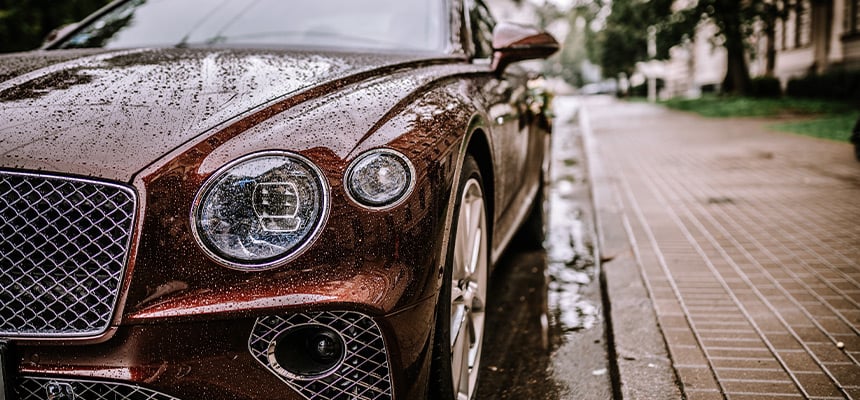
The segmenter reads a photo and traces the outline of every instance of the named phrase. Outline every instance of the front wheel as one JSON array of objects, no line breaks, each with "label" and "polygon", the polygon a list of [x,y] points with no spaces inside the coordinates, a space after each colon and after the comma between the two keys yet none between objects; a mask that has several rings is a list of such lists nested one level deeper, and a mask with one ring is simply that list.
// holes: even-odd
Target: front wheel
[{"label": "front wheel", "polygon": [[434,386],[431,390],[439,400],[471,400],[476,392],[485,322],[488,269],[488,240],[487,217],[482,178],[476,162],[471,156],[467,156],[463,165],[454,212],[442,288],[437,308],[433,366]]}]

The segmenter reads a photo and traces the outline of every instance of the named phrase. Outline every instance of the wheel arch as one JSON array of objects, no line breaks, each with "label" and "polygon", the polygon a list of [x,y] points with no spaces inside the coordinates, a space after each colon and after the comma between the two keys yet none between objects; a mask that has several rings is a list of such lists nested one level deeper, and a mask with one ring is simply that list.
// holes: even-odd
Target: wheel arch
[{"label": "wheel arch", "polygon": [[487,205],[487,222],[489,233],[488,237],[491,248],[494,229],[495,191],[495,185],[492,153],[489,140],[485,130],[481,127],[477,127],[470,136],[469,141],[466,147],[465,155],[471,155],[477,162],[483,181],[485,196],[485,202]]}]

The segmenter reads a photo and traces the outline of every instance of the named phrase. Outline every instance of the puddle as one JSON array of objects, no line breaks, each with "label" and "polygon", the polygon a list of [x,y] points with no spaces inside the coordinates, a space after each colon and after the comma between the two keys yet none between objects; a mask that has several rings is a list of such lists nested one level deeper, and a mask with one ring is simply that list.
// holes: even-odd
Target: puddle
[{"label": "puddle", "polygon": [[549,236],[547,242],[547,270],[550,278],[548,298],[549,312],[556,320],[562,333],[591,328],[600,322],[600,314],[599,299],[591,299],[583,296],[582,289],[593,282],[596,277],[594,258],[593,227],[590,222],[590,197],[580,136],[573,134],[572,126],[575,122],[575,109],[569,109],[574,105],[562,103],[558,115],[558,121],[572,121],[559,125],[566,128],[553,137],[553,160]]},{"label": "puddle", "polygon": [[600,287],[594,260],[594,237],[593,216],[581,140],[575,118],[575,100],[558,98],[556,102],[557,123],[553,139],[553,154],[550,219],[545,251],[511,248],[504,254],[491,279],[489,295],[491,311],[488,316],[477,399],[518,399],[527,398],[548,399],[612,398],[612,392],[607,369],[607,359],[602,318]]}]

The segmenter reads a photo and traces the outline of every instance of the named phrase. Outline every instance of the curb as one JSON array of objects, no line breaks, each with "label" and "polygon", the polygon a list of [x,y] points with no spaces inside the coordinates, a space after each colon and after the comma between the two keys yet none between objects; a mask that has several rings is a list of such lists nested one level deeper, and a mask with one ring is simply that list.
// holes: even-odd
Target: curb
[{"label": "curb", "polygon": [[612,375],[613,395],[616,400],[626,399],[682,399],[677,379],[648,291],[642,277],[639,258],[629,236],[629,224],[626,219],[616,186],[617,179],[601,162],[585,104],[581,104],[578,111],[578,119],[584,143],[588,177],[592,186],[592,197],[597,238],[597,249],[604,310],[610,370]]}]

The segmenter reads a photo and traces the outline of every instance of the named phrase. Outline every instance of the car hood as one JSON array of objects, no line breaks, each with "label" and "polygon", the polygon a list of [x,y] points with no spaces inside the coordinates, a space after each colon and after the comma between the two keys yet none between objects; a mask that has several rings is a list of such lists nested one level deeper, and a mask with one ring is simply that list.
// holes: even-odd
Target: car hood
[{"label": "car hood", "polygon": [[187,142],[234,119],[251,114],[267,104],[338,81],[351,82],[389,73],[396,68],[429,60],[425,55],[372,55],[270,50],[144,49],[120,51],[47,51],[7,55],[0,58],[0,167],[60,172],[123,181],[130,181],[135,173]]}]

